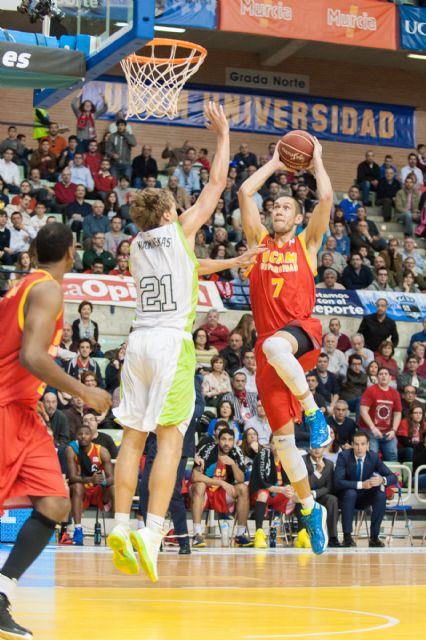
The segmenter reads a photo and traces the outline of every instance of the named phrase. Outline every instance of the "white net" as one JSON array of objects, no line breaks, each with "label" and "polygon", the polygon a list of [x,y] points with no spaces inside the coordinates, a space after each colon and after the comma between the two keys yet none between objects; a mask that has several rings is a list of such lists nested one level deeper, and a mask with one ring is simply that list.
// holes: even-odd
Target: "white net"
[{"label": "white net", "polygon": [[[135,117],[140,120],[145,120],[150,117],[174,119],[178,114],[178,102],[180,93],[187,80],[199,69],[207,54],[206,50],[198,45],[186,42],[156,38],[145,46],[151,50],[142,56],[131,55],[120,62],[125,75],[128,87],[128,102],[127,117]],[[182,49],[184,53],[180,57],[178,54]]]}]

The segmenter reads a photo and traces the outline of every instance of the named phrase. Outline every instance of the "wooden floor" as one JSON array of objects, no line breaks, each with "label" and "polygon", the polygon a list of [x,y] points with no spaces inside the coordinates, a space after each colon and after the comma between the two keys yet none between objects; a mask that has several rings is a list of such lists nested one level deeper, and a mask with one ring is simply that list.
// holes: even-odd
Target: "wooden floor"
[{"label": "wooden floor", "polygon": [[[21,582],[18,601],[14,611],[16,620],[34,630],[35,640],[72,640],[92,637],[101,640],[231,640],[281,638],[326,638],[372,640],[417,640],[425,637],[426,567],[426,548],[393,548],[378,552],[366,549],[329,551],[322,557],[314,557],[309,550],[277,549],[263,551],[238,549],[204,549],[182,557],[171,551],[162,553],[159,565],[160,582],[152,586],[143,576],[127,577],[116,572],[111,563],[108,549],[87,546],[80,549],[71,547],[47,549]],[[0,565],[7,552],[7,546],[0,546]]]}]

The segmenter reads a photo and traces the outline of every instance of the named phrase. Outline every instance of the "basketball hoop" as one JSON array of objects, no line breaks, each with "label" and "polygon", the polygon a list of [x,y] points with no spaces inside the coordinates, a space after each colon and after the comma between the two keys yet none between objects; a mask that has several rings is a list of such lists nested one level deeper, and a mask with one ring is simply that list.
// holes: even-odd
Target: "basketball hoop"
[{"label": "basketball hoop", "polygon": [[[150,55],[140,55],[132,54],[120,62],[128,84],[128,102],[127,117],[135,117],[140,120],[145,120],[150,117],[160,118],[167,117],[173,120],[178,114],[178,101],[180,93],[185,83],[201,66],[207,54],[207,50],[202,46],[189,42],[171,39],[155,38],[145,46],[150,49]],[[183,54],[179,57],[179,49],[183,49]]]}]

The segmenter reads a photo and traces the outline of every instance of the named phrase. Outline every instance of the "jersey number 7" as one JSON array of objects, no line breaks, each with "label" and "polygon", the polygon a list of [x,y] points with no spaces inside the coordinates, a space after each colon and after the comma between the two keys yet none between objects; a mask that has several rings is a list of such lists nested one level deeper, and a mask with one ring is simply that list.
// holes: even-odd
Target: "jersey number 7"
[{"label": "jersey number 7", "polygon": [[271,283],[272,281],[272,284],[275,288],[273,294],[273,298],[278,298],[281,292],[282,288],[284,284],[284,278],[272,278]]}]

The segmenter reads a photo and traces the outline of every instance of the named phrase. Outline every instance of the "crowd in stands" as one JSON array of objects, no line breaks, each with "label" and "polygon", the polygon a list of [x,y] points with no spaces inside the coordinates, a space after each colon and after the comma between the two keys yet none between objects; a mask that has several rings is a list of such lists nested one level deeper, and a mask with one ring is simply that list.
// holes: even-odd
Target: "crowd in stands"
[{"label": "crowd in stands", "polygon": [[[134,190],[163,186],[172,193],[179,213],[195,202],[209,178],[210,162],[207,148],[196,149],[187,141],[180,147],[165,146],[160,159],[152,158],[152,148],[146,143],[137,154],[136,139],[125,119],[119,116],[100,139],[94,122],[107,106],[96,109],[90,101],[74,101],[72,107],[77,117],[76,134],[64,139],[57,124],[47,119],[35,149],[13,124],[0,146],[0,266],[11,269],[4,288],[13,286],[35,266],[32,241],[41,227],[60,217],[72,227],[78,245],[73,271],[128,276],[129,245],[137,230],[129,214]],[[394,358],[399,339],[396,323],[388,317],[385,298],[377,300],[376,312],[363,318],[355,335],[343,335],[338,318],[331,318],[316,368],[307,375],[309,387],[332,428],[334,439],[326,451],[309,451],[309,432],[305,423],[296,424],[296,442],[305,453],[313,494],[323,499],[329,512],[329,534],[337,547],[338,500],[349,490],[345,478],[355,440],[360,450],[369,444],[369,462],[381,476],[390,476],[380,461],[414,462],[414,469],[426,461],[425,444],[426,361],[426,319],[421,332],[412,336],[406,359]],[[261,529],[267,508],[301,515],[297,500],[271,444],[271,432],[256,390],[255,329],[251,313],[244,314],[232,332],[222,323],[218,312],[212,309],[194,335],[202,409],[196,427],[199,437],[191,483],[195,546],[205,546],[201,525],[202,510],[209,507],[223,514],[236,509],[238,542],[242,547],[252,544],[245,531],[250,507],[254,509],[257,530]],[[333,207],[330,226],[318,258],[317,288],[415,292],[425,291],[424,260],[416,246],[426,234],[426,145],[420,145],[408,157],[406,166],[397,168],[389,154],[379,166],[372,151],[367,152],[345,197]],[[118,453],[114,441],[99,428],[114,428],[112,414],[97,415],[78,399],[48,388],[43,399],[50,429],[71,484],[76,544],[82,544],[81,511],[86,504],[113,507],[113,475],[111,463]],[[120,374],[127,343],[103,354],[101,329],[91,318],[93,308],[89,300],[79,304],[79,317],[65,326],[57,362],[85,384],[103,386],[113,395],[113,407],[118,404]],[[210,220],[197,233],[195,251],[197,258],[228,259],[244,252],[246,247],[236,193],[243,180],[272,157],[273,143],[259,159],[244,142],[230,162],[227,185]],[[276,198],[290,194],[298,200],[302,212],[296,233],[305,229],[317,201],[315,176],[308,170],[298,173],[283,170],[272,176],[255,197],[263,224],[271,231],[271,212]],[[221,295],[235,309],[249,309],[248,283],[244,269],[230,269],[203,278],[216,281]],[[381,209],[384,223],[394,220],[401,224],[404,241],[384,235],[368,214],[373,199]],[[377,484],[362,486],[374,496],[375,522],[372,536],[375,540],[384,503]],[[358,498],[351,495],[343,520],[346,546],[353,545],[350,523]],[[98,358],[108,357],[107,369],[101,371]],[[309,544],[301,530],[299,547]],[[426,474],[420,477],[420,488],[426,488]],[[70,541],[64,525],[62,540]]]}]

